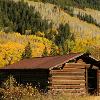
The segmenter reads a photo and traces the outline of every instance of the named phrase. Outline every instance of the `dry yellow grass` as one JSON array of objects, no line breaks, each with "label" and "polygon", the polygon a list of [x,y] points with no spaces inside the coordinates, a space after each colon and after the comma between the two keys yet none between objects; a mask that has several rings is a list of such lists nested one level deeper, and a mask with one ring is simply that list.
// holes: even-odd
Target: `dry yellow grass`
[{"label": "dry yellow grass", "polygon": [[74,96],[62,95],[58,94],[57,96],[49,95],[43,96],[45,95],[39,95],[35,97],[30,97],[26,96],[21,99],[22,100],[100,100],[100,97],[98,96]]},{"label": "dry yellow grass", "polygon": [[50,91],[47,93],[41,93],[35,88],[31,86],[33,85],[29,84],[25,85],[21,84],[18,84],[14,78],[12,77],[14,76],[10,76],[9,78],[2,83],[2,87],[0,89],[0,93],[1,97],[0,95],[0,100],[100,100],[100,97],[98,96],[88,96],[90,95],[85,96],[87,95],[81,96],[73,94],[69,94],[62,91],[60,92],[54,92]]}]

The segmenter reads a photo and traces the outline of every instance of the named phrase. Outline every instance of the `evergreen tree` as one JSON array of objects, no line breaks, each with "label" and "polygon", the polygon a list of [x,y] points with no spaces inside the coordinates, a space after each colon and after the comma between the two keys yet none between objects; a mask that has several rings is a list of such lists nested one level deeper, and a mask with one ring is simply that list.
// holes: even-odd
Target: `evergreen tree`
[{"label": "evergreen tree", "polygon": [[25,48],[25,50],[22,55],[22,59],[27,58],[31,58],[32,56],[32,51],[31,46],[29,41]]},{"label": "evergreen tree", "polygon": [[3,19],[3,24],[4,26],[2,27],[7,27],[11,26],[12,30],[16,32],[18,32],[22,34],[25,34],[25,30],[31,30],[32,33],[35,34],[35,32],[39,31],[43,32],[46,32],[49,28],[50,27],[47,20],[43,20],[41,17],[39,12],[36,12],[33,6],[29,6],[27,2],[26,4],[24,1],[15,2],[10,0],[0,0],[0,9],[2,13],[3,11],[2,15],[6,17],[1,18]]},{"label": "evergreen tree", "polygon": [[86,22],[94,24],[99,27],[100,27],[100,25],[97,23],[96,18],[95,20],[92,16],[85,13],[86,14],[83,14],[79,12],[77,16],[80,20],[86,21]]},{"label": "evergreen tree", "polygon": [[[69,47],[67,42],[71,41],[72,40],[74,40],[74,38],[72,34],[71,32],[70,34],[70,29],[68,24],[67,23],[64,25],[61,24],[59,27],[58,31],[59,33],[56,37],[56,42],[55,40],[56,45],[58,45],[60,49],[61,50],[59,51],[64,53],[60,53],[62,54],[60,55],[65,54],[68,52],[69,52]],[[68,41],[67,41],[65,46],[65,43],[66,40],[70,40]]]},{"label": "evergreen tree", "polygon": [[48,53],[47,48],[46,46],[43,52],[42,57],[44,57],[48,56]]},{"label": "evergreen tree", "polygon": [[100,0],[40,0],[43,2],[47,2],[58,5],[59,6],[62,8],[66,8],[66,5],[80,8],[84,9],[85,8],[90,8],[100,10]]},{"label": "evergreen tree", "polygon": [[53,43],[51,47],[50,56],[56,56],[58,54],[57,51],[57,50],[54,43]]}]

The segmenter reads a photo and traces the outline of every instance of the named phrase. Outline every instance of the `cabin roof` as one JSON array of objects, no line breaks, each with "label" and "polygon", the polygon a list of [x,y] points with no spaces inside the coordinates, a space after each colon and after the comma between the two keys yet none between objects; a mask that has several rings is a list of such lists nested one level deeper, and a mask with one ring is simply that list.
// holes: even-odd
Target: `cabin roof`
[{"label": "cabin roof", "polygon": [[57,66],[59,66],[71,60],[81,56],[82,55],[84,54],[78,53],[72,53],[74,54],[69,54],[61,56],[46,57],[39,57],[28,59],[24,59],[15,63],[11,65],[6,66],[2,68],[0,68],[1,69],[48,69],[53,68]]}]

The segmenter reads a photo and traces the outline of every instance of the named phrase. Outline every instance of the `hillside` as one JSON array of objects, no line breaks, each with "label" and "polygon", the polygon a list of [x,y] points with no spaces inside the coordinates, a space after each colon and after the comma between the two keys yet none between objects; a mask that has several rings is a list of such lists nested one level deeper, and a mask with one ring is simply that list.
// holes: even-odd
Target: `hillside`
[{"label": "hillside", "polygon": [[[84,100],[100,100],[99,96],[96,95],[100,95],[100,81],[99,83],[100,77],[100,65],[99,67],[100,61],[100,0],[0,0],[0,70],[1,68],[0,77],[0,100],[42,100]],[[16,67],[8,67],[10,66],[14,66],[14,62]]]},{"label": "hillside", "polygon": [[81,8],[81,9],[88,8],[96,9],[100,10],[100,1],[98,0],[29,0],[32,1],[39,1],[47,3],[47,2],[50,3],[55,4],[63,8],[66,8],[67,5],[74,7]]},{"label": "hillside", "polygon": [[92,9],[87,8],[83,9],[75,8],[74,9],[73,13],[76,15],[80,12],[84,14],[87,13],[85,14],[91,15],[95,20],[96,18],[97,23],[99,23],[100,25],[100,11]]},{"label": "hillside", "polygon": [[[63,24],[67,23],[69,24],[71,33],[74,33],[75,41],[75,45],[72,50],[72,51],[77,52],[77,51],[82,52],[87,51],[88,48],[90,51],[90,48],[95,46],[99,46],[100,42],[100,28],[93,24],[89,23],[88,23],[85,21],[81,20],[75,16],[74,17],[65,12],[64,10],[58,7],[55,10],[54,7],[56,6],[48,3],[45,3],[47,4],[35,2],[29,1],[31,2],[27,2],[31,5],[35,7],[36,11],[40,11],[39,12],[44,20],[45,19],[46,19],[54,23],[54,26],[55,28],[59,26],[59,24],[63,23]],[[94,12],[95,11],[96,13],[95,15],[98,15],[97,19],[99,24],[99,18],[100,18],[99,14],[100,12],[95,10],[90,9],[83,10],[81,9],[75,8],[75,12],[78,11],[82,12],[81,13],[85,12],[83,13],[92,14],[90,15],[96,18],[94,15],[93,11]],[[70,43],[69,45],[71,45]],[[91,13],[88,13],[89,12]]]},{"label": "hillside", "polygon": [[[54,21],[52,22],[56,25],[54,26],[59,26],[59,24],[63,23],[63,24],[67,23],[71,26],[70,27],[72,33],[76,33],[75,35],[77,38],[77,33],[80,33],[81,35],[81,31],[83,33],[83,37],[88,37],[86,36],[90,34],[92,36],[96,34],[99,34],[100,32],[100,28],[96,27],[96,26],[83,21],[78,19],[78,18],[70,16],[70,15],[66,13],[61,9],[57,7],[58,8],[54,9],[55,6],[51,4],[48,3],[44,4],[45,3],[31,2],[32,1],[28,2],[30,6],[31,5],[34,6],[37,12],[38,10],[41,15],[43,19],[45,18],[51,21]],[[100,12],[98,10],[98,15],[99,15]],[[98,19],[99,21],[100,16],[98,16]],[[88,12],[86,11],[85,11],[86,13]]]},{"label": "hillside", "polygon": [[[100,25],[100,11],[89,9],[85,8],[87,9],[83,10],[78,8],[74,8],[73,15],[74,13],[74,17],[72,16],[71,16],[62,9],[54,5],[47,3],[35,2],[31,1],[27,1],[29,5],[33,6],[37,12],[39,12],[42,18],[42,19],[46,20],[45,19],[50,23],[51,22],[53,23],[53,27],[57,28],[57,26],[58,28],[60,24],[63,24],[68,23],[70,27],[71,32],[75,34],[75,38],[78,37],[80,38],[80,34],[82,38],[83,37],[87,37],[87,36],[91,37],[95,36],[100,33],[100,28],[96,26],[91,23],[90,24],[85,21],[81,20],[75,16],[76,13],[76,16],[79,12],[81,13],[85,13],[92,16],[95,20],[96,18],[97,23],[99,23]],[[18,1],[20,0],[15,0]]]},{"label": "hillside", "polygon": [[[45,56],[63,55],[70,52],[90,52],[98,59],[100,59],[100,52],[99,54],[100,48],[100,11],[88,8],[83,8],[85,9],[75,6],[70,5],[72,6],[66,5],[66,9],[54,3],[52,4],[48,2],[44,3],[43,1],[41,2],[39,1],[37,2],[26,0],[19,2],[21,0],[12,0],[14,1],[6,0],[1,0],[0,3],[0,53],[2,62],[1,65],[2,66],[13,63],[16,61],[20,60],[27,45],[29,41],[31,46],[30,46],[32,53],[32,57]],[[19,51],[19,55],[17,57],[16,55]],[[67,3],[71,3],[73,1],[71,1]],[[9,55],[9,51],[10,53],[12,55]],[[14,53],[13,49],[14,50],[16,51]],[[12,47],[15,46],[14,48]]]}]

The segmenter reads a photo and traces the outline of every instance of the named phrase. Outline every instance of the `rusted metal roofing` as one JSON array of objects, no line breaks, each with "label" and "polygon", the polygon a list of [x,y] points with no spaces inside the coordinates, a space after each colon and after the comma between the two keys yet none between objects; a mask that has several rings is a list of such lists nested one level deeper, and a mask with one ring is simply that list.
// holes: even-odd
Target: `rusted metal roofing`
[{"label": "rusted metal roofing", "polygon": [[73,54],[69,54],[61,56],[46,57],[41,57],[28,59],[24,59],[11,65],[6,66],[1,69],[49,69],[54,67],[57,66],[61,65],[69,61],[82,55],[83,54],[75,53]]}]

